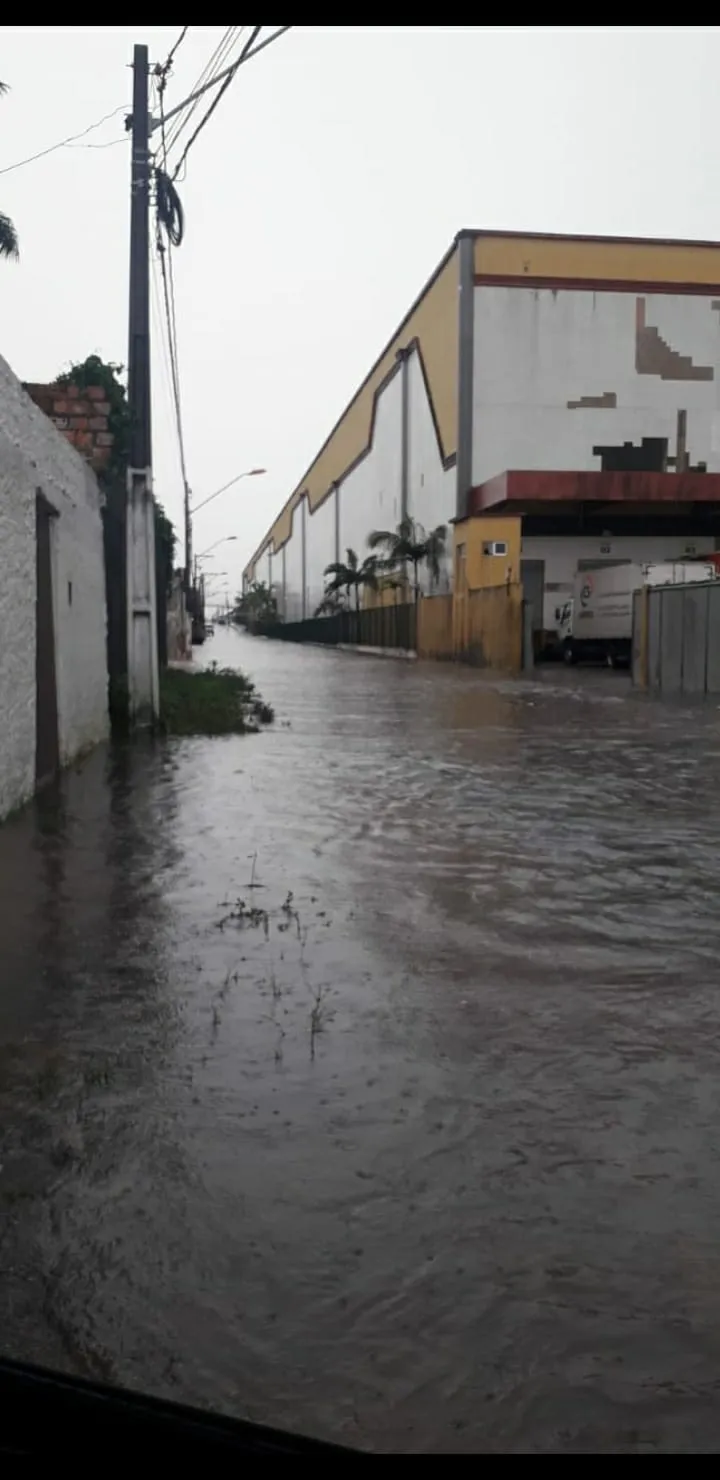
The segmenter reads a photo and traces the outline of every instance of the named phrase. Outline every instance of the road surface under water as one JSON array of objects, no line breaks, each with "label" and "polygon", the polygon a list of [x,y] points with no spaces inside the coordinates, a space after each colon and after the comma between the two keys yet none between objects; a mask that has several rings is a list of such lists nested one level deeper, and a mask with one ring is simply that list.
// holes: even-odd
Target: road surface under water
[{"label": "road surface under water", "polygon": [[7,1353],[367,1448],[419,1451],[696,1451],[720,1446],[720,975],[720,709],[661,706],[633,696],[623,675],[547,671],[534,682],[494,681],[470,670],[396,663],[224,634],[205,653],[248,669],[278,713],[275,728],[259,737],[174,742],[97,755],[65,778],[59,803],[48,799],[0,828],[0,1344]]}]

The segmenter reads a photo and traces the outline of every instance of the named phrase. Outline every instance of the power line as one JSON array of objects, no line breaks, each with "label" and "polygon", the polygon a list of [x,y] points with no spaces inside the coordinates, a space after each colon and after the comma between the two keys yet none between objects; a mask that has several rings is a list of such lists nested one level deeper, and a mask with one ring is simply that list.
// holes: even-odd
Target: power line
[{"label": "power line", "polygon": [[182,28],[180,33],[170,52],[164,65],[163,72],[167,73],[171,67],[173,59],[186,36],[190,27],[186,26]]},{"label": "power line", "polygon": [[166,392],[172,422],[175,423],[175,411],[171,369],[168,344],[165,330],[166,326],[163,317],[163,309],[157,262],[154,254],[151,258],[153,294],[152,298],[158,342],[162,347],[162,365],[164,373],[162,377]]},{"label": "power line", "polygon": [[240,66],[291,29],[289,26],[277,28],[273,35],[265,39],[256,46],[254,44],[263,28],[258,26],[254,28],[237,61],[228,71],[223,84],[206,113],[198,125],[184,149],[179,162],[173,172],[172,178],[176,179],[180,170],[185,162],[190,149],[205,126],[225,92],[234,78]]},{"label": "power line", "polygon": [[172,392],[181,470],[184,486],[187,490],[188,484],[183,425],[177,350],[177,335],[174,302],[174,286],[171,294],[167,267],[165,261],[165,247],[158,233],[157,248],[160,263],[170,363]]},{"label": "power line", "polygon": [[167,145],[165,135],[164,104],[164,95],[174,58],[188,32],[189,27],[185,26],[181,30],[164,63],[155,65],[152,71],[151,84],[156,95],[160,113],[161,125],[161,136],[164,168],[167,157]]},{"label": "power line", "polygon": [[[188,96],[184,100],[169,111],[166,116],[167,121],[179,114],[198,98],[218,83],[237,70],[238,63],[234,63],[229,67],[225,69]],[[272,35],[252,47],[252,50],[246,50],[241,61],[249,61],[291,29],[291,26],[283,26],[276,29]],[[151,133],[157,125],[156,120],[151,120]]]},{"label": "power line", "polygon": [[123,136],[100,144],[85,143],[69,144],[66,147],[70,149],[101,150],[107,149],[111,147],[115,147],[120,144],[127,144],[129,137],[127,133]]},{"label": "power line", "polygon": [[[224,33],[193,87],[192,91],[193,95],[207,78],[211,77],[220,67],[232,44],[238,27],[227,27]],[[196,99],[185,113],[178,114],[170,126],[168,134],[168,149],[173,147],[192,116],[198,104]]]},{"label": "power line", "polygon": [[[233,47],[246,27],[228,27],[196,82],[192,90],[192,96],[218,73]],[[178,115],[170,126],[167,146],[170,150],[177,144],[180,136],[188,125],[199,105],[199,98],[194,98],[187,111]]]},{"label": "power line", "polygon": [[[121,113],[127,114],[127,105],[121,105],[92,124],[77,134],[69,136],[48,147],[9,166],[0,169],[1,176],[32,163],[62,148],[71,146],[91,132]],[[124,142],[124,140],[113,140],[112,143]],[[84,146],[87,147],[110,147],[107,145],[99,146]]]},{"label": "power line", "polygon": [[228,74],[210,106],[193,133],[185,147],[179,162],[172,174],[175,179],[186,159],[190,149],[209,120],[231,83],[239,68],[263,27],[256,26],[253,30],[240,55],[234,67]]}]

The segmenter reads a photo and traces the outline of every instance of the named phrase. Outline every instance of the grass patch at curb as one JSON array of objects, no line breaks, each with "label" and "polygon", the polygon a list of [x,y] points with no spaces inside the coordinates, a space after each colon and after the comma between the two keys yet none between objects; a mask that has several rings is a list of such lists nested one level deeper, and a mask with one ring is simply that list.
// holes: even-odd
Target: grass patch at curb
[{"label": "grass patch at curb", "polygon": [[258,732],[274,720],[274,710],[260,698],[252,682],[239,671],[211,666],[205,669],[193,671],[166,669],[161,676],[161,728],[165,734],[180,736],[215,736]]}]

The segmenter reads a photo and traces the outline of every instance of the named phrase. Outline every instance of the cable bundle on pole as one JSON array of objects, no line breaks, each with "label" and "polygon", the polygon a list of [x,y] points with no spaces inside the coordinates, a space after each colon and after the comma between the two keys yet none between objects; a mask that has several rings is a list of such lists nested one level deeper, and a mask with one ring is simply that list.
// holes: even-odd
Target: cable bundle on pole
[{"label": "cable bundle on pole", "polygon": [[174,183],[163,169],[156,167],[155,174],[157,219],[164,229],[172,246],[177,248],[181,245],[184,234],[184,213],[181,201]]}]

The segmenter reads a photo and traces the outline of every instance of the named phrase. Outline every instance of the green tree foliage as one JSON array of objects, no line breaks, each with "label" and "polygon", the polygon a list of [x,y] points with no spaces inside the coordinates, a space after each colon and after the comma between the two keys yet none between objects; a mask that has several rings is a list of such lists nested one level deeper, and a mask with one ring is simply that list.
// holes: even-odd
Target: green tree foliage
[{"label": "green tree foliage", "polygon": [[431,531],[426,531],[423,526],[409,517],[405,517],[393,531],[381,530],[372,531],[368,538],[368,546],[373,551],[382,551],[381,568],[387,571],[405,570],[409,564],[413,571],[413,585],[415,601],[419,600],[420,588],[419,576],[421,568],[426,567],[429,573],[431,589],[439,582],[441,563],[445,552],[447,540],[447,529],[445,525],[439,525]]},{"label": "green tree foliage", "polygon": [[[0,211],[0,257],[15,259],[19,258],[19,247],[17,234],[12,220]],[[0,97],[7,93],[8,89],[7,84],[0,82]]]},{"label": "green tree foliage", "polygon": [[360,562],[357,554],[353,549],[347,548],[345,562],[334,562],[327,566],[324,573],[326,583],[324,597],[321,606],[324,611],[331,609],[332,598],[338,594],[344,592],[349,606],[354,592],[356,610],[360,609],[360,598],[362,590],[366,588],[376,590],[378,583],[377,575],[378,569],[377,557],[369,556]]},{"label": "green tree foliage", "polygon": [[271,588],[265,582],[253,582],[247,591],[237,596],[232,616],[236,623],[248,625],[267,624],[279,621],[277,599]]}]

